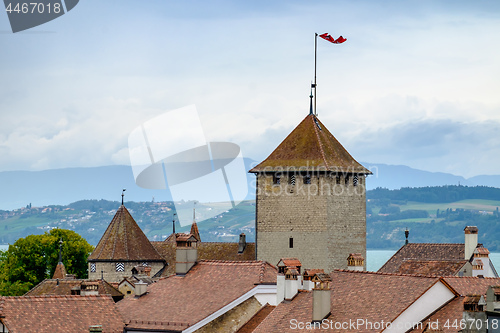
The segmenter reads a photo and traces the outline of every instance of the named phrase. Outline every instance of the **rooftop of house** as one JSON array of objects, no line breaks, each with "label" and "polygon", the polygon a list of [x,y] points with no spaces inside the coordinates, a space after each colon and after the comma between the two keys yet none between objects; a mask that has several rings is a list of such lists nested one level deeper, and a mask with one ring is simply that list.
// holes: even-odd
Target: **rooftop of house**
[{"label": "rooftop of house", "polygon": [[[246,243],[246,247],[242,253],[238,253],[239,245],[238,243],[221,242],[197,242],[198,260],[217,260],[240,261],[251,261],[255,260],[255,243]],[[169,241],[170,235],[166,241],[156,242],[151,242],[160,255],[168,262],[168,266],[161,272],[161,276],[168,276],[175,274],[176,248],[176,243],[172,241]]]},{"label": "rooftop of house", "polygon": [[124,205],[121,205],[99,242],[92,254],[89,256],[88,261],[164,261],[142,231]]},{"label": "rooftop of house", "polygon": [[424,260],[404,259],[401,263],[396,273],[407,274],[418,274],[440,276],[449,276],[456,275],[467,262],[467,260]]},{"label": "rooftop of house", "polygon": [[63,263],[61,262],[60,261],[57,265],[52,278],[55,279],[62,279],[66,278],[66,276],[67,272]]},{"label": "rooftop of house", "polygon": [[0,319],[5,325],[10,333],[36,332],[41,333],[66,332],[79,333],[88,333],[90,325],[102,325],[103,333],[119,333],[123,332],[124,322],[121,315],[115,306],[115,304],[110,296],[35,296],[27,297],[24,296],[20,297],[0,297]]},{"label": "rooftop of house", "polygon": [[321,171],[359,173],[364,174],[371,174],[371,172],[358,163],[337,140],[320,121],[315,115],[310,114],[297,126],[265,160],[249,171],[250,173],[289,171]]},{"label": "rooftop of house", "polygon": [[[384,273],[414,273],[423,274],[433,268],[438,270],[442,276],[451,275],[456,274],[459,263],[465,264],[465,248],[463,243],[452,244],[440,243],[408,243],[399,249],[378,271]],[[419,270],[417,263],[421,265],[422,272]]]},{"label": "rooftop of house", "polygon": [[[436,277],[409,275],[337,270],[330,274],[332,282],[331,287],[331,315],[326,319],[341,323],[360,318],[370,322],[392,321],[417,299],[440,280]],[[312,319],[312,313],[313,293],[308,291],[300,291],[292,301],[280,303],[257,327],[254,332],[293,332],[298,331],[291,326],[292,320],[304,323],[310,323]],[[352,331],[361,332],[373,332],[373,330],[358,327]],[[325,330],[319,329],[314,331],[343,332],[348,330],[342,329]]]},{"label": "rooftop of house", "polygon": [[[162,323],[165,328],[169,322],[185,328],[198,322],[242,296],[260,284],[276,283],[277,272],[275,267],[265,262],[259,261],[202,261],[194,265],[187,274],[182,276],[176,275],[161,279],[148,287],[147,294],[140,297],[127,298],[117,303],[118,308],[128,323],[136,328],[150,328],[152,322]],[[150,322],[147,327],[140,324]]]},{"label": "rooftop of house", "polygon": [[[489,278],[467,277],[446,277],[442,279],[460,295],[438,310],[428,318],[426,318],[426,322],[439,323],[438,329],[445,333],[456,333],[460,332],[460,327],[453,327],[453,325],[444,326],[445,321],[454,322],[456,319],[458,323],[463,317],[464,303],[471,300],[471,295],[475,295],[474,298],[478,298],[481,295],[485,295],[487,290],[490,285],[494,285],[500,283],[500,278]],[[416,328],[410,332],[414,333],[420,333],[425,332],[426,325],[424,325],[420,328]]]},{"label": "rooftop of house", "polygon": [[97,285],[97,290],[100,295],[108,295],[121,298],[124,296],[120,291],[104,280],[68,279],[45,279],[25,294],[24,296],[61,295],[72,295],[72,291],[78,290],[82,290],[82,286],[93,285]]}]

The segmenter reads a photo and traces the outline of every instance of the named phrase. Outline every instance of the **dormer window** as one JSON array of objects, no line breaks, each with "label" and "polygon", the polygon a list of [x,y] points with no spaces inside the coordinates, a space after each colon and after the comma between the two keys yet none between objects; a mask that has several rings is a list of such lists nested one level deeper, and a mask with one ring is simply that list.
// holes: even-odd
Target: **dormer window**
[{"label": "dormer window", "polygon": [[311,176],[309,175],[305,175],[303,179],[305,185],[306,184],[311,184]]},{"label": "dormer window", "polygon": [[289,178],[289,183],[290,185],[295,186],[296,182],[296,178],[295,174],[291,174]]},{"label": "dormer window", "polygon": [[281,174],[276,173],[276,174],[273,175],[273,184],[275,185],[279,185],[281,182]]}]

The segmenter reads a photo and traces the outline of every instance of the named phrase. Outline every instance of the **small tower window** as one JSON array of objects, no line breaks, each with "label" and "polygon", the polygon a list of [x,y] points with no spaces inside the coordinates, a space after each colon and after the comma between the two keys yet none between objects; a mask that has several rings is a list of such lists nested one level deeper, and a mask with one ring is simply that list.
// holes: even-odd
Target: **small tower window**
[{"label": "small tower window", "polygon": [[303,179],[305,185],[306,184],[311,184],[311,176],[309,175],[305,175]]},{"label": "small tower window", "polygon": [[336,184],[339,185],[340,185],[341,181],[341,179],[340,175],[337,175],[336,178]]},{"label": "small tower window", "polygon": [[124,270],[124,263],[116,263],[116,271],[119,272],[123,272]]},{"label": "small tower window", "polygon": [[293,248],[293,237],[290,237],[289,240],[289,248]]},{"label": "small tower window", "polygon": [[289,184],[293,186],[296,184],[296,179],[295,174],[291,174],[289,178]]},{"label": "small tower window", "polygon": [[345,186],[348,186],[349,184],[349,179],[350,181],[349,176],[345,176]]},{"label": "small tower window", "polygon": [[353,186],[358,186],[358,175],[354,175],[353,178]]},{"label": "small tower window", "polygon": [[281,183],[281,174],[277,174],[277,173],[273,175],[273,184],[278,185]]},{"label": "small tower window", "polygon": [[96,263],[90,263],[90,272],[96,272]]}]

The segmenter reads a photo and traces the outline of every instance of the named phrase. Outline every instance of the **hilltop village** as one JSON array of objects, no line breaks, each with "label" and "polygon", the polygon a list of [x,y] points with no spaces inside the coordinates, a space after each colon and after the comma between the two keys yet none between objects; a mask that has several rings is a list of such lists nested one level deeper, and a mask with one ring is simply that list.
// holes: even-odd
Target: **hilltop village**
[{"label": "hilltop village", "polygon": [[256,175],[257,185],[255,242],[248,242],[244,233],[240,234],[238,243],[205,242],[194,220],[188,233],[172,233],[162,241],[150,241],[137,224],[132,214],[122,202],[88,260],[88,280],[68,275],[61,259],[52,278],[43,281],[21,297],[0,297],[0,332],[293,332],[307,330],[322,332],[500,332],[500,279],[489,257],[488,245],[480,243],[478,227],[464,227],[464,242],[455,244],[411,243],[407,232],[405,245],[376,272],[366,272],[366,210],[365,181],[370,172],[352,157],[311,111],[267,158],[248,172]]}]

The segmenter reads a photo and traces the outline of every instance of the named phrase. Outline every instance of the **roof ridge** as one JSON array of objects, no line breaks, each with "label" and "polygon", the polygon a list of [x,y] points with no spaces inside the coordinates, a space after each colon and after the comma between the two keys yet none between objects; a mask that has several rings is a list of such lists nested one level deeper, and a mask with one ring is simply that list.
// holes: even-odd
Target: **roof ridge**
[{"label": "roof ridge", "polygon": [[101,294],[98,295],[45,295],[23,296],[2,296],[1,298],[6,300],[11,299],[23,301],[26,301],[34,299],[58,299],[65,298],[63,299],[85,300],[95,298],[110,298],[112,297],[106,294],[103,295]]},{"label": "roof ridge", "polygon": [[349,273],[366,274],[381,275],[390,276],[394,276],[413,277],[434,278],[438,277],[437,276],[433,276],[421,274],[414,274],[394,273],[377,272],[367,271],[358,271],[352,270],[336,269],[330,273],[337,272]]},{"label": "roof ridge", "polygon": [[314,128],[320,151],[322,157],[324,162],[327,169],[329,169],[329,167],[324,151],[321,139],[318,132],[318,126],[314,126],[315,125],[317,125],[317,120],[316,120],[314,115],[312,115],[311,120],[316,123],[314,125],[313,123],[313,129]]}]

